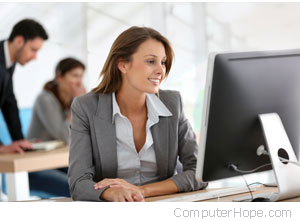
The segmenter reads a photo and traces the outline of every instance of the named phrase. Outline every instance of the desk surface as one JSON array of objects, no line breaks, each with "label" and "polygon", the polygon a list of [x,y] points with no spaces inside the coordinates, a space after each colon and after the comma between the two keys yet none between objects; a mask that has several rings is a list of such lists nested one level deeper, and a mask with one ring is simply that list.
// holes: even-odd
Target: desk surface
[{"label": "desk surface", "polygon": [[[249,193],[245,193],[241,194],[238,194],[225,197],[222,197],[218,199],[217,198],[206,200],[198,201],[201,202],[232,202],[233,199],[244,196],[249,195]],[[158,200],[162,200],[166,198],[168,198],[186,195],[192,193],[190,192],[186,192],[188,193],[179,193],[168,195],[159,196],[155,197],[150,197],[145,199],[146,202],[152,202]],[[253,194],[257,194],[267,192],[276,192],[278,189],[275,187],[258,187],[256,191],[253,192]],[[39,201],[44,201],[63,202],[70,202],[73,200],[70,198],[56,198],[58,199],[54,199],[36,200]],[[296,197],[288,200],[283,200],[283,202],[300,202],[300,197]],[[196,193],[207,192],[213,189],[207,189],[205,190],[201,190],[192,192],[193,193]]]},{"label": "desk surface", "polygon": [[31,172],[49,169],[53,169],[68,166],[68,161],[69,155],[68,146],[49,151],[33,151],[25,152],[23,155],[18,153],[0,155],[0,173],[7,173],[20,172],[24,171]]},{"label": "desk surface", "polygon": [[[180,193],[169,195],[160,196],[147,198],[146,199],[147,202],[150,202],[158,200],[162,200],[168,198],[180,196],[188,195],[192,193],[198,193],[207,192],[213,189],[205,189],[207,190],[202,190],[191,192],[184,193]],[[248,193],[243,193],[239,194],[222,197],[218,198],[220,199],[215,198],[206,200],[202,200],[198,202],[231,202],[235,199],[240,197],[247,196],[250,194]],[[252,192],[252,194],[257,194],[271,192],[277,192],[279,188],[275,187],[266,187],[260,186],[262,187],[257,187],[255,191]],[[288,200],[282,200],[285,202],[298,202],[300,201],[300,197],[296,197]]]}]

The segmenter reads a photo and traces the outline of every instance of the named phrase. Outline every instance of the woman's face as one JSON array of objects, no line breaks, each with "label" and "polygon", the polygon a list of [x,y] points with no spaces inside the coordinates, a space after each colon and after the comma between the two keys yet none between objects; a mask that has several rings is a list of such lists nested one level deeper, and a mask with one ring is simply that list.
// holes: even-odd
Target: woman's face
[{"label": "woman's face", "polygon": [[165,49],[162,43],[156,40],[152,39],[148,39],[139,46],[137,50],[132,56],[132,60],[129,62],[119,62],[118,66],[122,73],[123,78],[122,83],[126,88],[127,90],[131,90],[141,93],[148,93],[152,94],[158,92],[160,84],[165,77],[166,69],[165,62],[166,64],[166,56]]},{"label": "woman's face", "polygon": [[76,96],[77,92],[82,88],[82,81],[84,73],[84,69],[80,67],[76,67],[78,68],[74,68],[66,72],[64,76],[59,75],[57,79],[59,86],[62,89],[63,93],[67,94],[68,96],[72,97]]}]

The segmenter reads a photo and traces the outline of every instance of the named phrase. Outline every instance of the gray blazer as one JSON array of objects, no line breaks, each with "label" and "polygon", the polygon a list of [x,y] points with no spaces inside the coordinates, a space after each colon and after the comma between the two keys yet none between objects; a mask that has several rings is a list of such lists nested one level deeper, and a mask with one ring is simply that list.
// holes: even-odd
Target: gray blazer
[{"label": "gray blazer", "polygon": [[[91,92],[75,99],[71,105],[72,117],[70,128],[70,134],[71,138],[69,164],[68,178],[71,196],[75,200],[100,201],[100,195],[106,188],[99,190],[94,190],[93,185],[101,180],[105,178],[116,178],[118,165],[117,160],[115,125],[112,124],[112,94],[98,94]],[[178,187],[179,192],[184,192],[196,190],[202,188],[202,184],[195,180],[196,159],[198,148],[196,141],[196,137],[187,119],[184,115],[181,98],[179,92],[175,91],[160,90],[159,97],[173,115],[169,117],[160,117],[159,122],[151,128],[156,156],[156,160],[160,178],[160,180],[164,180],[168,178],[172,179]],[[178,155],[180,161],[183,165],[183,172],[178,174],[174,175]]]}]

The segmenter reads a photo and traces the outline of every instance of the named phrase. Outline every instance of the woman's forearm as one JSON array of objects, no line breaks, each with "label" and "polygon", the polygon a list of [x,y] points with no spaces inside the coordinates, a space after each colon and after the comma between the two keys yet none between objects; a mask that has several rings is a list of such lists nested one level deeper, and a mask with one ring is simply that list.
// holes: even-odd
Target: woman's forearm
[{"label": "woman's forearm", "polygon": [[172,179],[166,179],[166,180],[150,184],[139,186],[139,188],[144,197],[148,197],[162,195],[177,193],[178,192],[178,188],[176,184],[174,183]]}]

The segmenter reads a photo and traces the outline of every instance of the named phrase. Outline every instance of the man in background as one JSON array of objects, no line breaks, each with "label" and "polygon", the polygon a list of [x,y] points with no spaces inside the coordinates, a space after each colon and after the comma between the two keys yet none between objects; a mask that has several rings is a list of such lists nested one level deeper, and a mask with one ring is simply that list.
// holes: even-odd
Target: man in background
[{"label": "man in background", "polygon": [[44,28],[37,22],[31,19],[24,19],[16,24],[13,28],[8,40],[0,41],[0,108],[3,114],[5,120],[12,139],[14,141],[11,145],[3,146],[0,140],[0,153],[18,152],[23,153],[23,148],[32,148],[31,143],[25,140],[21,129],[21,125],[17,103],[13,89],[13,74],[17,63],[24,65],[37,57],[37,53],[42,46],[44,41],[48,39],[48,36]]}]

